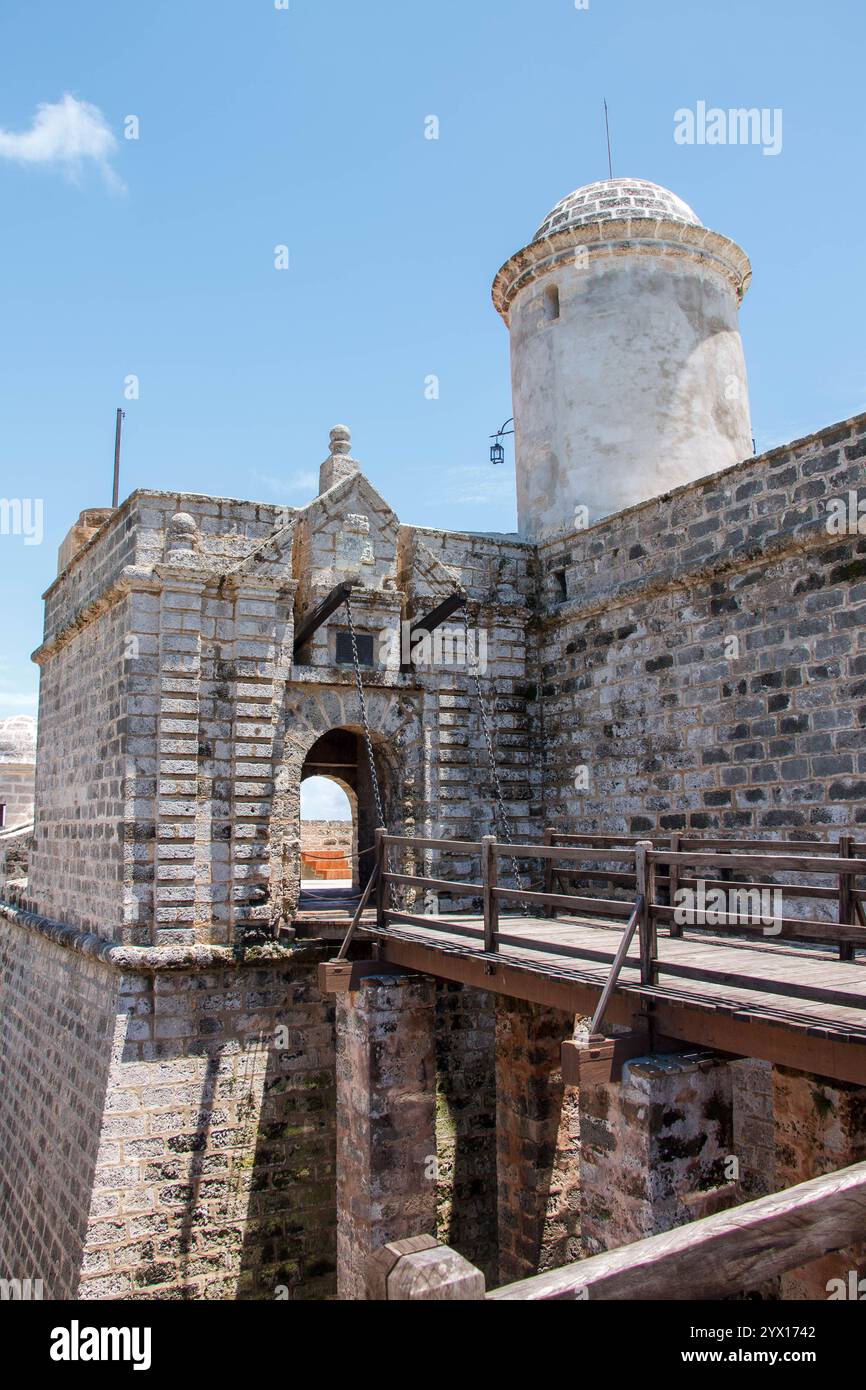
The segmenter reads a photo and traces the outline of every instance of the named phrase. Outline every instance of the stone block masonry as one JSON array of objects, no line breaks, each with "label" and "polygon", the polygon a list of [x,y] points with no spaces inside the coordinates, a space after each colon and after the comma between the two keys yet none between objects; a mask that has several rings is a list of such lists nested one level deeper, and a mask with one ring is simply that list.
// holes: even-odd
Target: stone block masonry
[{"label": "stone block masonry", "polygon": [[733,1153],[733,1117],[730,1067],[724,1062],[704,1054],[676,1054],[635,1059],[624,1067],[622,1081],[581,1088],[581,1183],[583,1195],[583,1253],[594,1255],[673,1228],[714,1210],[707,1203],[717,1196],[725,1200],[738,1198],[737,1186],[726,1179],[726,1162]]},{"label": "stone block masonry", "polygon": [[438,980],[436,998],[436,1129],[438,1164],[436,1233],[442,1243],[456,1249],[484,1272],[489,1288],[497,1283],[497,1228],[495,998],[492,994],[455,983]]},{"label": "stone block masonry", "polygon": [[[337,1292],[336,1058],[334,1000],[317,989],[317,966],[334,948],[316,941],[248,950],[237,958],[223,948],[128,948],[6,906],[0,916],[0,1278],[43,1278],[47,1298],[323,1300]],[[368,1046],[353,1051],[352,1113],[371,1141],[364,1151],[383,1160],[368,1184],[369,1207],[359,1215],[355,1188],[351,1208],[373,1247],[393,1199],[402,1214],[399,1235],[434,1229],[491,1271],[496,1262],[496,1191],[492,1000],[459,987],[416,980],[405,1012],[400,984],[391,982],[375,1000]],[[399,1131],[404,1120],[411,1162],[401,1170]],[[409,1044],[413,1018],[418,1024],[419,1049]],[[393,1182],[400,1170],[411,1179],[405,1191]],[[343,1182],[359,1177],[346,1157]]]},{"label": "stone block masonry", "polygon": [[366,1298],[369,1256],[387,1242],[436,1231],[437,1160],[435,1125],[435,987],[430,977],[389,973],[368,976],[356,992],[337,996],[337,1150],[338,1290],[341,1300]]},{"label": "stone block masonry", "polygon": [[[366,675],[370,721],[387,773],[383,790],[391,828],[472,837],[480,824],[491,828],[493,789],[472,681],[465,663],[401,670],[399,640],[389,646],[405,614],[426,612],[461,584],[471,596],[473,620],[488,639],[485,691],[497,714],[500,771],[513,828],[524,837],[533,835],[541,816],[537,737],[531,714],[536,660],[526,633],[535,581],[532,549],[515,540],[455,535],[404,528],[360,473],[349,477],[298,514],[231,500],[145,492],[130,497],[73,556],[46,596],[45,641],[36,656],[41,668],[39,790],[27,905],[34,911],[130,945],[233,945],[240,939],[269,937],[292,920],[300,883],[300,779],[305,757],[317,739],[335,729],[357,729],[359,716],[352,674],[335,660],[342,613],[318,630],[304,652],[294,653],[295,620],[360,563],[365,586],[354,599],[357,628],[374,636],[375,664]],[[364,541],[357,555],[343,535],[347,515]]]},{"label": "stone block masonry", "polygon": [[[772,1074],[777,1188],[781,1190],[812,1177],[831,1172],[855,1163],[866,1161],[866,1086],[855,1086],[774,1066]],[[866,1276],[866,1245],[847,1247],[785,1274],[781,1278],[782,1298],[826,1300],[831,1292],[831,1280],[841,1280],[847,1292],[850,1272],[855,1272],[858,1281]]]},{"label": "stone block masonry", "polygon": [[577,1088],[564,1086],[561,1074],[561,1044],[572,1035],[574,1020],[561,1012],[513,999],[498,998],[496,1016],[496,1092],[497,1182],[499,1226],[499,1283],[509,1283],[537,1272],[563,1265],[580,1258],[580,1114]]},{"label": "stone block masonry", "polygon": [[335,1294],[336,1245],[333,1002],[316,988],[316,968],[324,952],[313,944],[235,963],[228,952],[212,952],[206,962],[189,953],[141,953],[24,920],[7,909],[0,920],[2,949],[0,1166],[4,1219],[0,1233],[0,1269],[4,1277],[42,1277],[48,1298],[319,1299]]},{"label": "stone block masonry", "polygon": [[0,804],[5,805],[5,829],[12,830],[30,823],[33,819],[35,788],[35,768],[33,763],[16,763],[0,758]]},{"label": "stone block masonry", "polygon": [[[543,640],[547,818],[563,828],[621,832],[714,831],[764,837],[856,831],[866,825],[866,541],[854,515],[845,534],[828,533],[832,499],[856,498],[866,455],[866,417],[861,416],[614,516],[586,530],[539,548],[548,586]],[[588,788],[575,786],[575,771],[587,770]]]}]

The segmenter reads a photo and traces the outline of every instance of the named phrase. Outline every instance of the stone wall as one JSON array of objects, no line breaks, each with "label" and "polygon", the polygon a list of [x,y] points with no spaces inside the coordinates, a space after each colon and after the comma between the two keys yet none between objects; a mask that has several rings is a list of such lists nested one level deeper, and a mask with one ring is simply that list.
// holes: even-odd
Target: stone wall
[{"label": "stone wall", "polygon": [[[566,829],[633,832],[714,830],[770,837],[792,832],[826,835],[866,825],[866,518],[859,534],[828,535],[828,503],[858,488],[866,455],[866,417],[860,417],[639,506],[539,550],[545,582],[543,717],[546,740],[546,810],[548,819]],[[579,790],[575,778],[584,767],[588,790]]]},{"label": "stone wall", "polygon": [[129,627],[126,601],[120,601],[101,614],[100,621],[76,629],[41,670],[34,843],[30,863],[30,885],[38,884],[38,911],[80,928],[113,937],[122,923],[122,894],[128,725],[136,700],[123,652]]},{"label": "stone wall", "polygon": [[91,1207],[92,1188],[100,1150],[102,1121],[119,997],[118,979],[98,960],[79,955],[43,935],[14,925],[0,912],[0,1209],[0,1277],[43,1279],[46,1299],[72,1297],[76,1291]]},{"label": "stone wall", "polygon": [[51,934],[15,920],[7,911],[0,919],[2,943],[0,1162],[4,1217],[0,1239],[0,1269],[5,1277],[41,1277],[51,1298],[322,1298],[335,1290],[334,1058],[333,1000],[317,991],[316,969],[323,952],[313,944],[279,953],[273,961],[213,959],[209,968],[180,968],[180,961],[153,952],[150,969],[140,953],[103,947],[58,928]]},{"label": "stone wall", "polygon": [[733,1129],[731,1067],[710,1054],[685,1053],[632,1059],[624,1066],[621,1081],[584,1086],[581,1095],[581,1182],[583,1201],[583,1253],[593,1255],[674,1228],[736,1202],[741,1195],[735,1183],[729,1181],[726,1166],[732,1153]]},{"label": "stone wall", "polygon": [[[334,998],[318,991],[317,966],[334,948],[315,941],[249,952],[235,960],[228,951],[126,948],[5,907],[0,917],[0,1278],[42,1278],[50,1298],[320,1299],[336,1293],[335,1055]],[[496,1260],[496,1179],[492,999],[442,983],[435,990],[435,1042],[438,1078],[435,1137],[426,1151],[431,1218],[451,1243],[493,1272]]]},{"label": "stone wall", "polygon": [[495,996],[449,981],[436,981],[436,1130],[438,1161],[436,1234],[443,1243],[451,1246],[484,1271],[489,1288],[496,1286],[498,1261],[495,1038]]},{"label": "stone wall", "polygon": [[[336,663],[335,642],[346,615],[338,612],[294,659],[294,621],[337,582],[361,569],[365,587],[353,599],[357,629],[374,635],[375,663],[365,676],[370,724],[376,741],[389,828],[471,838],[492,829],[494,794],[474,685],[465,659],[427,660],[407,670],[401,659],[400,626],[405,617],[427,612],[459,584],[469,593],[473,629],[486,637],[482,683],[495,723],[501,776],[512,826],[521,837],[534,835],[541,815],[537,733],[532,714],[537,662],[527,629],[535,583],[533,552],[521,542],[404,528],[367,481],[357,474],[297,514],[228,500],[155,493],[135,493],[83,547],[47,593],[45,640],[37,655],[42,673],[37,827],[27,903],[33,911],[137,945],[225,944],[274,932],[291,921],[300,885],[300,779],[305,757],[318,738],[335,728],[360,729],[360,714],[352,670]],[[449,872],[467,877],[467,865],[453,861]]]},{"label": "stone wall", "polygon": [[580,1100],[577,1087],[563,1085],[561,1070],[561,1043],[572,1036],[574,1020],[560,1011],[500,996],[496,1008],[496,1097],[497,1187],[499,1226],[499,1283],[505,1284],[543,1270],[557,1268],[581,1257],[580,1129]]},{"label": "stone wall", "polygon": [[0,804],[6,804],[5,829],[14,829],[32,822],[34,813],[35,781],[35,765],[31,763],[14,763],[0,760]]},{"label": "stone wall", "polygon": [[346,855],[352,854],[353,836],[352,821],[301,820],[301,848],[305,851],[321,850],[340,851]]}]

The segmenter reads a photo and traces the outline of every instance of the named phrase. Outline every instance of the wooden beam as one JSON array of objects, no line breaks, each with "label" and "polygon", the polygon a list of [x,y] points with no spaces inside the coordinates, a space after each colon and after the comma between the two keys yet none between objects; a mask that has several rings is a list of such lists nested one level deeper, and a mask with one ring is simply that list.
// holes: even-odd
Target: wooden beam
[{"label": "wooden beam", "polygon": [[636,869],[638,902],[640,906],[638,921],[640,944],[641,978],[642,984],[653,985],[658,982],[658,947],[656,926],[651,906],[655,898],[655,887],[654,866],[649,857],[652,842],[641,842],[636,847]]},{"label": "wooden beam", "polygon": [[609,977],[603,989],[591,1023],[590,1032],[593,1036],[601,1034],[601,1027],[606,1009],[616,987],[635,932],[644,915],[645,902],[642,896],[637,899],[631,916],[627,924],[615,956]]},{"label": "wooden beam", "polygon": [[299,652],[319,627],[344,603],[354,588],[358,587],[357,582],[345,582],[338,585],[318,604],[314,607],[296,630],[293,650],[294,658],[297,659]]},{"label": "wooden beam", "polygon": [[[852,891],[854,884],[854,879],[846,874],[840,874],[838,882],[838,896],[839,900],[838,919],[840,924],[847,924],[852,922],[854,917],[854,905],[852,899]],[[839,839],[839,857],[848,859],[852,857],[853,836],[844,833]],[[851,941],[843,940],[839,946],[839,958],[844,961],[855,961],[855,947]]]},{"label": "wooden beam", "polygon": [[497,862],[495,854],[495,836],[484,836],[482,842],[481,865],[483,895],[484,951],[494,953],[497,949],[498,916],[497,897]]},{"label": "wooden beam", "polygon": [[348,931],[340,949],[337,959],[342,961],[346,958],[349,947],[375,885],[379,875],[379,863],[375,862],[371,873],[354,915]]},{"label": "wooden beam", "polygon": [[718,1299],[760,1286],[768,1280],[830,1252],[866,1239],[866,1162],[806,1182],[792,1188],[565,1267],[522,1280],[491,1292],[487,1299],[502,1301],[650,1300],[687,1301]]},{"label": "wooden beam", "polygon": [[[858,925],[842,926],[836,923],[809,918],[780,918],[773,921],[771,928],[764,924],[746,920],[742,916],[709,909],[714,921],[700,920],[702,915],[706,918],[707,912],[701,913],[698,909],[681,907],[679,913],[687,918],[685,925],[695,927],[699,930],[719,932],[727,930],[732,934],[763,936],[767,941],[799,940],[825,943],[852,942],[866,946],[866,932]],[[651,910],[655,921],[671,923],[670,935],[674,938],[674,917],[677,910],[662,904],[654,903]],[[725,889],[735,886],[721,884]]]},{"label": "wooden beam", "polygon": [[410,646],[417,636],[425,633],[430,634],[457,611],[465,606],[467,601],[467,594],[455,592],[432,610],[426,616],[413,620],[410,629]]},{"label": "wooden beam", "polygon": [[564,1041],[561,1046],[562,1081],[566,1085],[586,1086],[621,1082],[624,1064],[636,1058],[682,1050],[682,1042],[673,1039],[650,1038],[648,1029],[642,1027],[632,1032],[611,1037],[592,1035],[585,1044],[571,1040]]},{"label": "wooden beam", "polygon": [[383,974],[389,975],[409,973],[401,967],[391,964],[385,965],[379,960],[352,961],[337,958],[319,964],[318,971],[318,988],[324,993],[342,994],[356,991],[361,988],[362,981],[372,975]]},{"label": "wooden beam", "polygon": [[[623,917],[628,918],[632,910],[632,905],[622,900],[612,899],[599,899],[573,894],[549,894],[538,891],[506,888],[496,886],[495,891],[496,898],[538,904],[543,907],[556,907],[569,911],[575,916],[583,915]],[[619,925],[611,922],[610,926]]]},{"label": "wooden beam", "polygon": [[375,896],[376,916],[377,926],[383,929],[385,925],[387,860],[386,841],[386,832],[380,827],[375,830],[375,864],[374,875],[376,882]]},{"label": "wooden beam", "polygon": [[[653,991],[654,1018],[658,1034],[739,1057],[754,1057],[805,1072],[866,1086],[866,1038],[828,1029],[822,1031],[794,1025],[791,1021],[749,1014],[747,1004],[727,1005],[722,1001],[670,999],[659,989]],[[400,938],[390,933],[380,938],[382,959],[441,978],[591,1018],[602,987],[547,970],[541,972],[533,962],[519,963],[497,955],[495,977],[485,973],[485,956],[473,948]],[[636,1028],[643,1017],[643,990],[637,986],[622,986],[612,997],[606,1011],[606,1022]],[[424,919],[416,919],[411,925],[425,925]]]},{"label": "wooden beam", "polygon": [[[675,854],[664,850],[653,850],[650,855],[650,861],[659,864],[684,865],[688,867],[696,867],[703,865],[720,869],[742,869],[751,871],[756,868],[765,869],[771,873],[791,873],[814,872],[820,874],[837,875],[841,873],[861,875],[866,874],[866,860],[847,860],[828,854],[825,858],[803,855],[790,855],[777,852],[773,854],[759,854],[715,853],[701,849],[694,851]],[[781,886],[792,895],[796,895],[796,884]]]},{"label": "wooden beam", "polygon": [[417,887],[435,892],[457,894],[479,898],[482,893],[482,885],[469,882],[465,882],[391,872],[387,872],[384,877],[388,883],[394,883]]},{"label": "wooden beam", "polygon": [[[543,876],[543,890],[545,894],[552,894],[554,889],[553,878],[553,860],[547,857],[544,861]],[[553,847],[555,832],[548,826],[544,831],[543,838],[544,847]],[[549,918],[554,918],[556,909],[552,904],[547,904],[544,909],[544,915]]]},{"label": "wooden beam", "polygon": [[415,837],[387,834],[385,838],[388,845],[399,845],[410,846],[420,849],[432,849],[444,852],[467,853],[479,852],[481,847],[480,842],[472,841],[445,840],[422,837]]}]

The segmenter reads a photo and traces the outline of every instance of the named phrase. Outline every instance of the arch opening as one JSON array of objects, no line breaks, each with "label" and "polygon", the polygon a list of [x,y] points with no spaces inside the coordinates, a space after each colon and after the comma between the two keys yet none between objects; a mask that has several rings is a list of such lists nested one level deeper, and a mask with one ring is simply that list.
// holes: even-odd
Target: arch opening
[{"label": "arch opening", "polygon": [[[348,849],[348,854],[343,856],[342,865],[349,864],[346,878],[334,879],[335,894],[349,890],[356,895],[362,893],[372,872],[375,832],[379,819],[366,744],[362,729],[346,726],[332,729],[319,737],[307,751],[300,773],[300,850],[297,889],[311,890],[310,874],[316,812],[331,807],[341,810],[347,830],[331,827],[330,837],[343,843],[321,847],[333,850]],[[374,759],[386,825],[392,824],[397,803],[395,798],[396,776],[386,745],[374,735]],[[319,878],[314,885],[317,889],[327,887],[328,878]]]},{"label": "arch opening", "polygon": [[357,795],[340,777],[316,773],[302,778],[300,797],[301,817],[300,849],[301,855],[301,888],[314,884],[331,886],[346,889],[353,886],[355,864],[357,857]]}]

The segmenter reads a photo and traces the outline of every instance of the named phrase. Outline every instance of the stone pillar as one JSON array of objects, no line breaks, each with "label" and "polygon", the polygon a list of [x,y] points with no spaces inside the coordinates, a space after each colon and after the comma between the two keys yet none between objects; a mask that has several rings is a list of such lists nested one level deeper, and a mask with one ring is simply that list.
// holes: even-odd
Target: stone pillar
[{"label": "stone pillar", "polygon": [[[776,1067],[773,1068],[773,1096],[775,1132],[776,1188],[780,1191],[803,1181],[866,1160],[866,1087]],[[866,1245],[848,1246],[781,1276],[781,1296],[785,1299],[826,1300],[834,1291],[836,1297],[850,1296],[850,1288],[866,1275]],[[842,1291],[832,1280],[842,1281]]]},{"label": "stone pillar", "polygon": [[497,999],[496,1047],[499,1279],[500,1285],[576,1260],[580,1255],[579,1114],[577,1089],[563,1086],[561,1071],[561,1043],[573,1034],[573,1016],[515,999]]},{"label": "stone pillar", "polygon": [[581,1088],[581,1171],[584,1207],[582,1228],[584,1253],[591,1256],[675,1227],[733,1204],[740,1198],[736,1183],[726,1180],[727,1162],[733,1155],[731,1074],[729,1065],[711,1055],[696,1053],[641,1057],[623,1065],[622,1080]]},{"label": "stone pillar", "polygon": [[423,1234],[436,1234],[436,1186],[434,981],[426,976],[388,973],[384,966],[382,974],[365,976],[356,992],[337,995],[337,1213],[338,1297],[344,1300],[365,1299],[369,1256],[386,1243]]},{"label": "stone pillar", "polygon": [[739,1163],[739,1182],[744,1199],[752,1200],[776,1192],[774,1127],[773,1118],[773,1068],[772,1063],[758,1059],[744,1059],[730,1064],[733,1101],[733,1151]]}]

